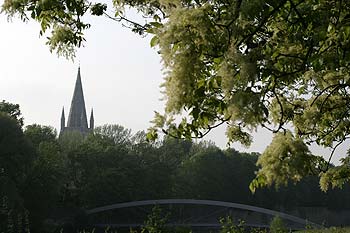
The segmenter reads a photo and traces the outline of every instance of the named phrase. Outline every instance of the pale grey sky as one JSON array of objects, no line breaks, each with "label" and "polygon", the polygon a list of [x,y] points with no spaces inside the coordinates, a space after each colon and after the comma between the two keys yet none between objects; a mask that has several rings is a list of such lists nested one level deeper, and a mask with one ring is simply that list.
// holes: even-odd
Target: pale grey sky
[{"label": "pale grey sky", "polygon": [[161,110],[163,105],[159,100],[161,96],[159,86],[162,79],[161,72],[160,59],[155,51],[149,48],[148,39],[142,38],[125,28],[121,28],[117,23],[103,19],[95,18],[92,29],[86,32],[87,43],[84,48],[78,50],[78,55],[74,63],[63,58],[58,58],[56,54],[51,54],[45,43],[45,38],[39,38],[39,26],[35,23],[23,23],[18,20],[8,23],[2,14],[0,20],[0,30],[1,34],[0,41],[0,87],[1,99],[20,104],[26,124],[37,123],[51,125],[58,128],[61,109],[63,105],[68,113],[80,59],[82,79],[87,110],[89,113],[92,106],[95,110],[96,124],[111,123],[118,123],[127,127],[137,130],[146,128],[153,115],[153,110]]},{"label": "pale grey sky", "polygon": [[[35,123],[52,126],[59,130],[60,115],[63,105],[68,114],[78,67],[80,61],[82,80],[88,117],[93,106],[96,126],[107,123],[118,124],[131,129],[135,132],[139,130],[146,130],[150,125],[155,110],[161,112],[164,104],[161,100],[160,86],[162,77],[160,57],[155,50],[150,48],[149,43],[150,38],[143,38],[117,23],[102,17],[88,18],[92,25],[91,29],[87,30],[85,47],[79,49],[75,63],[67,60],[49,52],[49,48],[45,44],[45,37],[39,38],[39,25],[34,22],[24,23],[19,20],[7,21],[6,16],[0,14],[0,99],[19,104],[25,119],[25,125]],[[271,133],[265,130],[259,130],[254,136],[254,144],[248,149],[236,144],[232,147],[241,151],[255,151],[262,152],[271,140]],[[224,134],[225,128],[221,127],[204,139],[214,141],[218,146],[225,148],[227,141]],[[338,158],[345,155],[345,148],[349,148],[349,143],[338,150]],[[325,154],[326,150],[314,149],[319,154]],[[0,5],[4,2],[0,0]]]}]

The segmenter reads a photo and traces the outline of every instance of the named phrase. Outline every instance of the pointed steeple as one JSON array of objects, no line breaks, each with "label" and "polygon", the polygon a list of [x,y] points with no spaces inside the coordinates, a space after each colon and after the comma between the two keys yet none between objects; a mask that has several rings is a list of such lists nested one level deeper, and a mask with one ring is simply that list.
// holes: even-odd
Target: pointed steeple
[{"label": "pointed steeple", "polygon": [[64,130],[65,126],[65,118],[64,107],[62,108],[61,121],[61,132]]},{"label": "pointed steeple", "polygon": [[68,118],[67,127],[68,128],[74,129],[83,132],[87,132],[88,130],[87,118],[85,104],[82,86],[80,70],[80,67],[79,67],[74,91],[69,114]]},{"label": "pointed steeple", "polygon": [[94,128],[94,121],[93,108],[91,109],[90,122],[90,130],[93,130]]}]

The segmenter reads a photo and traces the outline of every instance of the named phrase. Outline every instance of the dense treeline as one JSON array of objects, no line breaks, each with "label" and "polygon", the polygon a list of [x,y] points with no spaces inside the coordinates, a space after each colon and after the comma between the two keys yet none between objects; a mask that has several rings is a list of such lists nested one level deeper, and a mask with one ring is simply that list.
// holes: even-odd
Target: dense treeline
[{"label": "dense treeline", "polygon": [[248,187],[257,169],[256,164],[259,153],[241,153],[233,149],[221,150],[210,142],[202,142],[198,143],[170,138],[155,142],[146,141],[144,132],[133,134],[130,130],[118,125],[105,125],[97,128],[94,132],[84,137],[78,133],[73,132],[58,136],[55,128],[35,124],[23,127],[23,120],[18,106],[2,101],[0,107],[0,232],[9,232],[17,228],[31,228],[31,232],[42,232],[51,230],[47,227],[59,225],[61,220],[75,215],[81,210],[114,203],[139,200],[170,198],[185,198],[217,200],[249,204],[274,209],[292,209],[299,206],[325,206],[336,209],[350,208],[350,188],[346,185],[343,190],[335,190],[324,193],[319,190],[317,177],[310,177],[295,185],[291,185],[278,189],[259,189],[253,196]]}]

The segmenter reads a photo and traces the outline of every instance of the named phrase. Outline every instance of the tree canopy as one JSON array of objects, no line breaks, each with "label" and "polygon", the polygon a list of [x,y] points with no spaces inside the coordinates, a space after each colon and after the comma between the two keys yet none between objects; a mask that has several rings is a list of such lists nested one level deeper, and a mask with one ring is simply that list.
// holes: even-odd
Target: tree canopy
[{"label": "tree canopy", "polygon": [[[88,223],[82,214],[87,209],[105,205],[137,200],[149,200],[174,198],[197,199],[208,199],[246,204],[278,210],[287,210],[307,216],[325,220],[330,225],[347,224],[341,213],[350,208],[350,184],[345,184],[343,190],[330,190],[326,193],[320,191],[317,176],[309,176],[295,186],[279,173],[286,173],[292,180],[297,180],[313,167],[308,163],[304,163],[304,156],[311,156],[302,141],[294,139],[291,133],[279,134],[275,137],[285,137],[286,141],[283,145],[273,141],[271,147],[276,147],[281,155],[288,156],[289,151],[297,156],[276,166],[277,157],[270,156],[270,147],[262,156],[258,153],[241,153],[231,148],[224,151],[211,142],[204,141],[197,143],[190,140],[179,139],[168,136],[155,142],[146,141],[144,132],[131,133],[131,130],[119,125],[103,125],[84,137],[77,132],[62,134],[59,139],[53,127],[36,124],[28,125],[23,129],[14,117],[5,112],[0,112],[0,231],[5,232],[66,232],[65,223],[76,223],[77,232]],[[262,168],[271,171],[266,178],[288,186],[277,189],[269,188],[259,188],[253,196],[248,187],[257,169],[257,161],[264,156],[268,158],[260,161]],[[331,168],[327,174],[337,176],[345,170]],[[314,216],[315,207],[322,213]],[[288,167],[288,163],[292,164],[295,168]]]},{"label": "tree canopy", "polygon": [[18,124],[22,127],[24,123],[23,121],[24,119],[21,114],[21,112],[18,104],[14,104],[7,102],[4,100],[3,99],[0,103],[0,112],[6,113],[7,114],[16,120]]},{"label": "tree canopy", "polygon": [[[226,133],[230,142],[238,141],[248,146],[252,143],[251,131],[263,126],[276,134],[273,141],[260,158],[258,162],[261,168],[251,186],[252,190],[261,185],[280,185],[286,183],[286,179],[297,181],[305,175],[318,174],[321,179],[321,188],[325,190],[330,186],[340,186],[350,178],[349,158],[344,159],[339,167],[331,167],[330,162],[336,148],[348,138],[350,133],[350,77],[349,72],[350,52],[350,5],[349,1],[321,0],[216,0],[211,1],[195,0],[114,0],[113,4],[115,15],[107,15],[107,4],[78,0],[57,0],[51,1],[19,0],[5,0],[1,10],[11,17],[18,15],[24,20],[34,19],[41,24],[41,34],[49,31],[48,44],[51,50],[65,56],[74,56],[75,48],[81,46],[84,41],[84,30],[92,26],[83,20],[83,15],[90,14],[100,16],[104,15],[111,19],[118,21],[140,34],[148,33],[153,35],[151,43],[158,51],[161,56],[165,72],[163,86],[167,103],[164,113],[157,113],[149,133],[149,138],[155,138],[161,129],[171,136],[188,138],[205,136],[210,130],[222,124],[228,124]],[[307,146],[312,143],[333,149],[327,160],[311,154]],[[137,22],[126,16],[128,7],[136,9],[146,22]]]}]

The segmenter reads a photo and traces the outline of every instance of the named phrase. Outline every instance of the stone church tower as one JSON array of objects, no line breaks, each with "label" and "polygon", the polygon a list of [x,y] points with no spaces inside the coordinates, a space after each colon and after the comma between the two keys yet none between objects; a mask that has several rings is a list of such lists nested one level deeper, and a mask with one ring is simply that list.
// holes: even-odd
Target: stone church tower
[{"label": "stone church tower", "polygon": [[91,110],[90,123],[90,127],[88,127],[87,117],[84,98],[82,85],[80,71],[80,67],[79,67],[73,95],[69,114],[68,119],[67,126],[65,126],[65,117],[64,108],[62,109],[61,122],[61,126],[60,135],[65,132],[70,131],[76,131],[82,133],[84,136],[94,129],[94,121],[93,110]]}]

